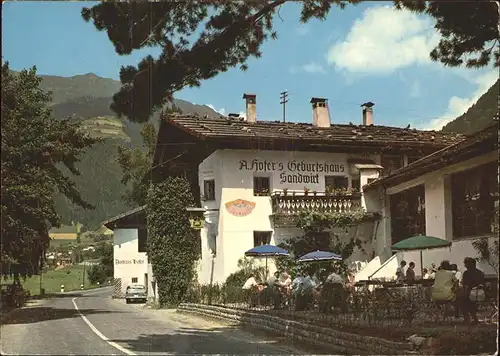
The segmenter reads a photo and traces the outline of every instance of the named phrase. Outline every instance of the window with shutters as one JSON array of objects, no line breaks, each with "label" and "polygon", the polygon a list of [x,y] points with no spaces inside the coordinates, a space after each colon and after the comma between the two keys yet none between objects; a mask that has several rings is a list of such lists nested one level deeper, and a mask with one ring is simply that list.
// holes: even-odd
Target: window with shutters
[{"label": "window with shutters", "polygon": [[357,176],[351,177],[351,188],[356,189],[356,191],[361,191],[361,188],[360,177],[358,174]]},{"label": "window with shutters", "polygon": [[497,232],[498,200],[498,166],[496,161],[488,164],[483,165],[451,175],[451,181],[453,228],[453,238],[456,239],[460,238],[491,234]]},{"label": "window with shutters", "polygon": [[255,231],[253,232],[254,238],[254,247],[260,246],[263,245],[270,244],[272,233],[272,231]]},{"label": "window with shutters", "polygon": [[270,194],[270,177],[255,176],[253,180],[253,188],[254,196],[265,196]]},{"label": "window with shutters", "polygon": [[392,244],[396,243],[410,237],[421,234],[425,234],[426,225],[425,224],[425,188],[423,184],[390,196],[391,228]]},{"label": "window with shutters", "polygon": [[211,180],[204,180],[203,189],[203,193],[204,191],[203,197],[205,201],[214,201],[215,199],[215,180],[213,179],[209,179]]},{"label": "window with shutters", "polygon": [[145,228],[142,228],[138,229],[138,252],[147,252],[147,229]]},{"label": "window with shutters", "polygon": [[403,156],[397,155],[382,155],[381,160],[381,165],[383,168],[382,172],[382,176],[387,176],[391,174],[395,171],[403,167],[404,163]]},{"label": "window with shutters", "polygon": [[339,189],[346,189],[349,187],[348,178],[347,176],[325,176],[325,190],[328,191],[333,191]]}]

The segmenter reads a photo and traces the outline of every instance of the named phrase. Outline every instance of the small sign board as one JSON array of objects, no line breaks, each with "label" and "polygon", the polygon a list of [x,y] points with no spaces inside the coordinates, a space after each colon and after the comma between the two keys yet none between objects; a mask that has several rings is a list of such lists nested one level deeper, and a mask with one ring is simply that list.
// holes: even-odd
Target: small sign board
[{"label": "small sign board", "polygon": [[200,218],[194,218],[190,219],[190,224],[191,228],[196,229],[194,230],[199,230],[203,228],[204,228],[204,226],[205,220]]}]

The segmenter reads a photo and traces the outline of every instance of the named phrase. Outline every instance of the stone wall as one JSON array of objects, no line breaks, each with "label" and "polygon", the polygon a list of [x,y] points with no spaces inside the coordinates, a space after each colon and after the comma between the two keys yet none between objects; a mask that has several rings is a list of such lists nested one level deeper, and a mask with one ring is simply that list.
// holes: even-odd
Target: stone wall
[{"label": "stone wall", "polygon": [[366,355],[373,354],[393,355],[414,353],[412,343],[395,342],[373,337],[365,336],[343,332],[329,328],[322,327],[303,322],[299,322],[269,315],[265,315],[243,310],[217,306],[211,306],[199,304],[186,303],[179,306],[178,312],[189,313],[207,317],[227,320],[237,322],[245,326],[249,326],[279,334],[299,342],[304,342],[323,347],[330,352],[338,354],[362,354]]}]

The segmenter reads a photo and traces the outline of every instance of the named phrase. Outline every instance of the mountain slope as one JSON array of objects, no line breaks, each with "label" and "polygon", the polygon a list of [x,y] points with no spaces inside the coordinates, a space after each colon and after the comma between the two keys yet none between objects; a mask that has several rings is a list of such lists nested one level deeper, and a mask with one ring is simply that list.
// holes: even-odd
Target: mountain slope
[{"label": "mountain slope", "polygon": [[[91,148],[83,155],[78,165],[81,175],[73,178],[83,198],[95,206],[95,210],[85,210],[74,205],[62,196],[56,196],[56,209],[61,216],[64,224],[68,224],[72,221],[79,221],[88,229],[93,229],[99,227],[101,222],[110,217],[115,216],[132,208],[125,205],[121,198],[126,189],[121,182],[122,172],[117,160],[117,152],[118,146],[139,147],[143,144],[140,132],[142,125],[117,117],[109,107],[112,100],[112,96],[120,87],[120,83],[111,79],[101,78],[92,73],[68,78],[55,76],[40,76],[42,80],[41,87],[45,90],[53,92],[53,112],[55,117],[60,119],[69,117],[82,122],[83,129],[92,135],[105,138],[104,142],[98,144]],[[184,112],[202,115],[215,116],[220,115],[207,106],[196,105],[183,100],[175,99],[173,104]],[[158,127],[159,115],[155,114],[150,120]],[[67,173],[64,167],[59,168]]]},{"label": "mountain slope", "polygon": [[102,78],[92,73],[82,75],[78,75],[71,77],[65,77],[46,75],[39,76],[43,79],[42,85],[41,85],[44,90],[53,92],[53,103],[56,104],[66,102],[66,101],[86,96],[91,96],[95,98],[106,97],[111,97],[114,93],[118,91],[121,85],[120,82],[107,78]]},{"label": "mountain slope", "polygon": [[442,131],[449,132],[456,132],[466,134],[472,134],[487,127],[493,123],[493,118],[499,113],[500,83],[500,78],[490,89],[479,98],[477,102],[468,109],[468,111],[443,127]]}]

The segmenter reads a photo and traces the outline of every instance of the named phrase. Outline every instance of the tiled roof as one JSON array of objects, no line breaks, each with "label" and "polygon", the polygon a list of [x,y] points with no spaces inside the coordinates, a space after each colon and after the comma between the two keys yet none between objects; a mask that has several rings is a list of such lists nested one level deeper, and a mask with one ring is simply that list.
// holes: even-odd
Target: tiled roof
[{"label": "tiled roof", "polygon": [[468,152],[474,152],[474,150],[480,154],[484,151],[493,150],[498,147],[498,123],[491,125],[483,130],[472,135],[468,135],[465,139],[455,144],[435,152],[416,161],[404,167],[397,170],[388,176],[380,178],[370,183],[363,186],[363,190],[367,190],[377,186],[383,185],[388,186],[400,183],[402,181],[407,181],[440,168],[440,167],[455,163],[460,160],[461,155]]},{"label": "tiled roof", "polygon": [[109,229],[114,230],[112,229],[113,225],[119,224],[121,220],[129,217],[135,214],[141,213],[145,210],[146,206],[145,204],[144,206],[138,207],[124,213],[118,215],[103,222],[102,225]]},{"label": "tiled roof", "polygon": [[209,118],[197,116],[176,115],[166,117],[167,122],[201,139],[209,139],[220,140],[229,139],[256,140],[276,139],[323,143],[333,144],[376,145],[419,146],[430,146],[445,147],[463,140],[464,136],[460,134],[431,131],[423,131],[410,128],[400,128],[396,127],[335,124],[328,128],[321,128],[315,127],[311,124],[262,121],[251,123],[238,118]]}]

